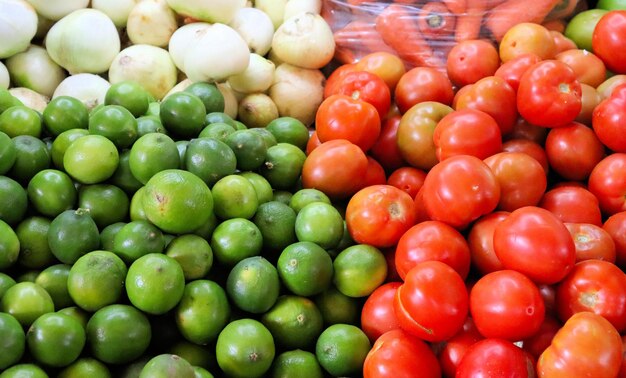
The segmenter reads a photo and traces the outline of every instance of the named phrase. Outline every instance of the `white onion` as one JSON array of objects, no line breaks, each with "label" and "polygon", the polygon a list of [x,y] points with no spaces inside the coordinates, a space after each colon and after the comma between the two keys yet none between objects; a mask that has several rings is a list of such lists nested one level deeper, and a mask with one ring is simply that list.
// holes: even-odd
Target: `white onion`
[{"label": "white onion", "polygon": [[302,13],[311,13],[320,14],[322,5],[322,0],[289,0],[285,6],[284,15],[283,21]]},{"label": "white onion", "polygon": [[5,65],[0,60],[0,89],[8,89],[10,84],[10,78],[9,73]]},{"label": "white onion", "polygon": [[92,0],[91,7],[101,11],[111,18],[116,27],[121,28],[125,27],[127,22],[128,17],[132,9],[139,0]]},{"label": "white onion", "polygon": [[116,56],[111,65],[109,71],[109,82],[113,84],[123,81],[132,80],[140,84],[154,96],[157,100],[161,100],[177,83],[177,70],[168,52],[164,49],[155,46],[147,45],[133,45],[124,49]]},{"label": "white onion", "polygon": [[167,4],[165,0],[143,0],[134,6],[128,17],[127,24],[127,33],[130,40],[133,44],[147,44],[162,47],[167,46],[170,38],[178,26],[175,13]]},{"label": "white onion", "polygon": [[217,83],[216,85],[218,89],[224,97],[225,106],[224,113],[230,116],[231,118],[236,119],[238,115],[238,100],[233,89],[226,83]]},{"label": "white onion", "polygon": [[15,54],[26,50],[37,31],[38,17],[34,8],[28,2],[21,0],[0,0],[0,59],[9,57]]},{"label": "white onion", "polygon": [[49,55],[54,61],[72,74],[79,73],[101,73],[106,71],[115,57],[120,52],[120,39],[117,29],[109,17],[101,11],[93,9],[82,9],[74,12],[54,24],[48,33],[45,42]]},{"label": "white onion", "polygon": [[274,63],[260,55],[252,53],[254,54],[250,54],[250,61],[248,66],[245,71],[239,74],[228,77],[228,84],[236,91],[246,93],[264,92],[270,87],[273,81],[273,78],[275,67]]},{"label": "white onion", "polygon": [[52,96],[53,99],[60,96],[68,96],[76,98],[83,102],[89,109],[91,109],[100,104],[104,103],[106,93],[111,85],[108,81],[97,75],[86,73],[82,73],[70,76],[69,76],[62,81],[56,89]]},{"label": "white onion", "polygon": [[270,50],[274,31],[274,27],[272,21],[266,13],[256,8],[241,8],[235,15],[229,25],[241,35],[248,45],[251,52],[261,55],[265,55]]},{"label": "white onion", "polygon": [[279,27],[274,35],[272,45],[272,49],[277,56],[284,62],[304,68],[315,69],[321,68],[330,62],[334,54],[335,45],[333,33],[330,27],[323,17],[318,14],[312,13],[302,13],[288,19]]},{"label": "white onion", "polygon": [[306,69],[291,65],[287,63],[283,63],[276,68],[274,75],[274,81],[269,91],[269,95],[277,106],[280,116],[289,116],[298,119],[308,126],[314,122],[316,112],[323,99],[323,95],[325,80],[323,73],[317,69]]},{"label": "white onion", "polygon": [[246,0],[167,0],[170,7],[179,14],[183,16],[190,17],[196,20],[214,23],[229,23],[237,11],[246,5]]},{"label": "white onion", "polygon": [[224,24],[216,23],[204,30],[189,48],[188,52],[184,56],[183,70],[189,79],[195,82],[199,81],[218,82],[225,80],[229,77],[243,72],[247,67],[249,63],[250,53],[248,46],[241,36],[232,28]]},{"label": "white onion", "polygon": [[37,45],[31,45],[25,52],[19,53],[6,60],[6,65],[14,86],[25,87],[33,90],[43,95],[50,97],[58,85],[66,76],[65,71],[51,59],[45,49]]},{"label": "white onion", "polygon": [[49,97],[43,95],[28,88],[20,87],[15,87],[10,89],[9,88],[9,93],[15,97],[22,102],[22,104],[41,113],[45,108],[49,101]]},{"label": "white onion", "polygon": [[255,0],[254,7],[263,11],[270,17],[274,26],[274,29],[276,29],[283,23],[286,4],[288,0]]},{"label": "white onion", "polygon": [[191,80],[187,79],[183,79],[170,90],[163,98],[164,101],[168,96],[169,96],[175,93],[184,91],[184,90],[192,84]]},{"label": "white onion", "polygon": [[200,37],[212,25],[202,22],[197,22],[184,25],[177,29],[173,34],[170,39],[168,47],[169,52],[176,66],[179,70],[184,71],[184,59],[187,52],[189,51],[190,47],[196,44]]},{"label": "white onion", "polygon": [[263,93],[254,93],[246,96],[239,102],[238,115],[239,120],[245,124],[249,128],[255,128],[264,127],[279,116],[277,106],[269,96]]},{"label": "white onion", "polygon": [[36,9],[37,13],[48,19],[56,21],[77,10],[86,8],[89,4],[89,0],[26,0]]}]

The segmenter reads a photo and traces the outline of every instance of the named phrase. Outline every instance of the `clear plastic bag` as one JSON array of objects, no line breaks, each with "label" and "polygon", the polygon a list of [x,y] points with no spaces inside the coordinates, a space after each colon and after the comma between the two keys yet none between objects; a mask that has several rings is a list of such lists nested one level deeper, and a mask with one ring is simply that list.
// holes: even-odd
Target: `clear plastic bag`
[{"label": "clear plastic bag", "polygon": [[366,54],[377,51],[387,51],[401,57],[408,67],[423,66],[438,68],[445,67],[446,57],[451,48],[460,41],[472,39],[487,39],[498,43],[506,31],[514,25],[523,22],[532,22],[544,24],[552,28],[564,27],[564,21],[586,7],[586,1],[582,0],[395,0],[380,1],[363,0],[323,0],[322,14],[331,27],[335,35],[336,49],[335,58],[342,63],[354,63]]}]

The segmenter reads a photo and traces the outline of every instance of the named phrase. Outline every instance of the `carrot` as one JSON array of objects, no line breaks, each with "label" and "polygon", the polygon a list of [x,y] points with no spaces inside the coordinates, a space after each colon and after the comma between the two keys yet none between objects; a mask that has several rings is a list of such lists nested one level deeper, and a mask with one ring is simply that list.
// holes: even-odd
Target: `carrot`
[{"label": "carrot", "polygon": [[550,12],[561,0],[535,0],[531,3],[527,0],[508,0],[493,9],[487,18],[485,23],[486,27],[492,34],[495,40],[499,42],[507,31],[513,26],[519,23],[526,22],[542,23],[546,17]]},{"label": "carrot", "polygon": [[[334,32],[336,48],[336,58],[343,62],[351,55],[353,60],[356,61],[362,56],[372,52],[388,52],[396,54],[394,50],[386,44],[376,29],[374,19],[367,20],[366,19],[356,20],[351,22],[341,29]],[[347,54],[349,50],[351,54]]]},{"label": "carrot", "polygon": [[467,0],[466,11],[458,17],[456,24],[455,38],[457,42],[473,39],[478,39],[484,15],[487,9],[487,5],[485,0]]},{"label": "carrot", "polygon": [[425,66],[445,70],[445,64],[441,59],[435,56],[430,46],[419,30],[415,17],[411,12],[412,8],[396,4],[391,4],[384,9],[376,18],[376,28],[382,37],[386,44],[392,47],[400,57],[412,66]]},{"label": "carrot", "polygon": [[551,20],[543,22],[542,25],[547,29],[551,31],[557,31],[561,33],[564,33],[566,27],[566,23],[564,20],[560,19],[555,19],[557,20]]},{"label": "carrot", "polygon": [[443,0],[443,2],[450,12],[457,16],[464,13],[466,10],[467,4],[467,0]]},{"label": "carrot", "polygon": [[423,36],[431,42],[435,39],[445,42],[449,41],[450,37],[454,35],[456,17],[443,2],[433,1],[423,4],[418,17],[418,26]]},{"label": "carrot", "polygon": [[561,0],[552,8],[550,12],[545,18],[548,20],[564,19],[572,15],[578,4],[578,0]]}]

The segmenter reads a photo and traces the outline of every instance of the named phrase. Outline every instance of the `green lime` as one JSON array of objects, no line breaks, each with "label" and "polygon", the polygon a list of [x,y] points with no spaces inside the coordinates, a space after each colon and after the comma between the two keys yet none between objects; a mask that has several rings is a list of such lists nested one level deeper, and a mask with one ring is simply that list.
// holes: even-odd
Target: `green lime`
[{"label": "green lime", "polygon": [[236,131],[232,125],[226,123],[220,122],[215,122],[217,123],[212,123],[204,127],[199,134],[197,138],[203,138],[207,137],[216,139],[221,141],[225,141],[228,136]]},{"label": "green lime", "polygon": [[112,252],[100,250],[96,250],[88,253],[79,258],[70,269],[67,281],[67,289],[70,296],[73,301],[77,306],[86,311],[93,312],[108,305],[116,303],[122,295],[127,270],[126,266],[122,260]]},{"label": "green lime", "polygon": [[323,328],[323,318],[318,308],[312,300],[299,296],[285,295],[279,297],[277,301],[271,309],[262,315],[261,321],[271,332],[277,345],[287,350],[299,348],[308,348],[314,345]]},{"label": "green lime", "polygon": [[20,241],[14,230],[4,221],[0,220],[0,270],[5,270],[15,264],[18,259],[20,251]]},{"label": "green lime", "polygon": [[106,184],[82,185],[78,192],[78,207],[88,210],[90,215],[100,229],[114,223],[123,221],[127,218],[129,209],[130,201],[127,194],[120,188],[114,185]]},{"label": "green lime", "polygon": [[151,101],[149,104],[147,112],[144,114],[147,115],[159,116],[160,110],[160,102],[156,101]]},{"label": "green lime", "polygon": [[10,225],[14,225],[22,220],[26,212],[28,205],[28,200],[27,191],[18,182],[7,176],[0,176],[0,219]]},{"label": "green lime", "polygon": [[279,143],[267,149],[266,159],[264,164],[260,167],[260,172],[270,183],[274,189],[288,190],[294,187],[300,177],[302,169],[306,156],[304,152],[294,145],[287,143]]},{"label": "green lime", "polygon": [[88,357],[78,358],[77,360],[60,371],[57,378],[81,378],[85,377],[96,378],[111,378],[112,376],[107,366],[96,359]]},{"label": "green lime", "polygon": [[225,142],[233,151],[235,153],[237,164],[237,169],[242,171],[255,170],[261,166],[264,162],[267,151],[267,147],[265,141],[261,135],[253,131],[247,129],[245,130],[239,130],[232,133],[226,137]]},{"label": "green lime", "polygon": [[254,256],[243,259],[232,268],[228,276],[226,284],[226,291],[231,301],[240,309],[252,313],[258,314],[263,313],[270,309],[275,303],[279,295],[280,285],[279,277],[276,268],[267,260],[260,256]]},{"label": "green lime", "polygon": [[204,369],[210,369],[214,366],[216,366],[215,356],[214,350],[208,346],[196,344],[186,340],[180,340],[168,348],[168,353],[177,355],[184,359],[194,367],[200,367]]},{"label": "green lime", "polygon": [[63,164],[63,159],[66,151],[69,145],[74,141],[79,138],[84,136],[89,135],[89,130],[83,129],[74,128],[62,132],[53,140],[50,152],[53,165],[58,169],[64,169]]},{"label": "green lime", "polygon": [[51,222],[48,218],[37,216],[32,216],[25,219],[19,223],[15,230],[16,235],[20,241],[20,252],[18,258],[18,264],[29,269],[39,269],[47,266],[53,263],[56,259],[52,253],[48,241],[48,233]]},{"label": "green lime", "polygon": [[224,177],[235,173],[237,161],[234,152],[229,148],[227,144],[217,139],[211,138],[198,138],[190,141],[186,149],[184,163],[185,169],[199,177],[211,188],[216,182]]},{"label": "green lime", "polygon": [[144,185],[132,174],[129,161],[130,159],[130,150],[126,149],[120,153],[119,158],[119,163],[114,173],[110,179],[110,183],[120,188],[130,195],[134,194],[137,190]]},{"label": "green lime", "polygon": [[12,138],[21,135],[27,135],[39,138],[42,132],[42,120],[40,114],[36,111],[24,105],[19,105],[8,108],[0,114],[0,130]]},{"label": "green lime", "polygon": [[298,214],[302,208],[310,203],[315,202],[323,202],[331,205],[331,201],[328,196],[324,193],[317,189],[311,188],[306,188],[298,190],[294,193],[290,201],[289,206]]},{"label": "green lime", "polygon": [[214,376],[207,370],[203,368],[198,366],[194,366],[193,369],[194,369],[195,377],[196,378],[214,378]]},{"label": "green lime", "polygon": [[24,271],[22,272],[15,278],[18,283],[23,282],[27,282],[34,283],[36,279],[40,272],[39,270],[27,270],[29,271]]},{"label": "green lime", "polygon": [[163,253],[165,244],[162,232],[150,222],[143,220],[136,220],[125,224],[117,233],[113,241],[113,247],[112,251],[123,260],[126,264],[130,264],[140,257],[150,253]]},{"label": "green lime", "polygon": [[130,171],[137,180],[144,184],[155,174],[166,169],[177,169],[180,165],[180,160],[178,150],[173,139],[167,135],[160,133],[149,133],[138,139],[133,145],[130,150],[129,163]]},{"label": "green lime", "polygon": [[295,231],[299,241],[309,241],[317,244],[326,249],[330,249],[337,246],[343,235],[343,218],[337,209],[331,205],[324,202],[312,202],[305,206],[298,212],[295,223]]},{"label": "green lime", "polygon": [[608,10],[626,10],[626,1],[622,0],[599,0],[596,5],[596,9],[597,8]]},{"label": "green lime", "polygon": [[184,359],[179,356],[172,354],[160,354],[150,359],[143,368],[138,378],[194,378],[195,374],[192,366]]},{"label": "green lime", "polygon": [[175,142],[178,151],[180,164],[180,168],[184,170],[187,170],[185,165],[186,159],[186,154],[189,143],[189,141],[187,140],[180,140]]},{"label": "green lime", "polygon": [[208,219],[213,211],[213,199],[211,191],[201,179],[192,173],[181,170],[171,169],[156,173],[146,184],[142,202],[143,208],[148,219],[154,224],[165,232],[177,234],[190,233],[204,224]]},{"label": "green lime", "polygon": [[317,359],[322,367],[329,373],[334,376],[347,376],[360,375],[364,360],[371,348],[370,341],[362,330],[354,325],[344,324],[334,324],[325,329],[318,338],[315,350]]},{"label": "green lime", "polygon": [[309,130],[303,123],[295,118],[286,116],[284,117],[280,117],[273,120],[267,124],[266,129],[270,131],[274,136],[278,143],[289,143],[299,148],[304,151],[306,148],[307,143],[309,139]]},{"label": "green lime", "polygon": [[60,313],[48,313],[43,315],[33,322],[26,335],[27,344],[30,354],[39,362],[45,365],[55,367],[63,367],[69,365],[77,359],[82,351],[86,341],[86,337],[85,330],[77,320],[70,316]]},{"label": "green lime", "polygon": [[140,311],[132,306],[120,304],[114,304],[102,308],[95,312],[88,321],[86,329],[87,333],[87,341],[90,347],[92,356],[107,364],[121,364],[131,362],[143,354],[149,346],[152,334],[150,324],[147,317]]},{"label": "green lime", "polygon": [[119,366],[119,368],[116,372],[118,377],[123,378],[138,378],[140,373],[143,368],[147,363],[151,357],[151,355],[144,355],[140,357],[127,364]]},{"label": "green lime", "polygon": [[12,315],[0,312],[0,350],[3,350],[0,354],[0,370],[3,370],[17,363],[21,358],[25,349],[25,335],[21,325]]},{"label": "green lime", "polygon": [[264,177],[259,174],[255,172],[248,171],[246,172],[240,172],[239,175],[249,180],[252,184],[256,192],[259,205],[273,200],[273,190],[270,184]]},{"label": "green lime", "polygon": [[204,345],[215,340],[220,331],[228,324],[231,311],[225,290],[215,282],[208,280],[197,280],[188,283],[185,287],[183,295],[175,311],[175,318],[178,329],[184,338],[189,341],[196,344]]},{"label": "green lime", "polygon": [[5,292],[12,286],[16,284],[16,282],[12,277],[5,273],[0,272],[0,299],[1,299]]},{"label": "green lime", "polygon": [[50,167],[51,161],[51,156],[45,142],[35,137],[28,135],[21,135],[13,138],[13,142],[16,148],[16,160],[7,174],[19,182],[27,184],[34,175],[40,171]]},{"label": "green lime", "polygon": [[43,117],[45,129],[53,136],[57,136],[66,131],[72,129],[87,129],[89,118],[89,112],[85,104],[81,101],[73,97],[67,96],[59,96],[52,99],[45,108],[43,112]]},{"label": "green lime", "polygon": [[132,304],[139,309],[150,314],[162,314],[170,310],[176,306],[182,297],[185,285],[185,278],[181,267],[175,259],[162,254],[150,253],[135,260],[129,268],[126,279],[126,291],[129,299]]},{"label": "green lime", "polygon": [[237,119],[236,119],[233,121],[235,126],[235,130],[244,130],[248,128],[245,124]]},{"label": "green lime", "polygon": [[251,221],[244,218],[233,218],[219,223],[211,235],[210,244],[215,258],[220,264],[228,266],[233,266],[246,258],[260,255],[262,251],[263,241],[263,237],[258,227]]},{"label": "green lime", "polygon": [[160,133],[167,134],[167,131],[162,124],[160,119],[158,116],[150,115],[145,116],[137,117],[136,122],[137,122],[138,138],[149,133]]},{"label": "green lime", "polygon": [[227,114],[223,112],[207,112],[207,113],[205,117],[205,124],[208,125],[215,123],[225,123],[230,125],[236,130],[237,130],[237,126],[235,120]]},{"label": "green lime", "polygon": [[106,105],[89,117],[89,122],[88,129],[91,135],[101,135],[112,141],[116,147],[122,149],[131,146],[138,137],[138,129],[136,120],[132,113],[124,107],[117,105]]},{"label": "green lime", "polygon": [[21,100],[11,94],[7,89],[1,88],[0,89],[0,113],[4,112],[7,109],[13,106],[22,105],[24,105]]},{"label": "green lime", "polygon": [[216,347],[216,355],[218,364],[224,373],[230,376],[237,377],[255,378],[264,376],[270,368],[275,355],[275,347],[272,335],[266,327],[258,321],[253,319],[244,318],[232,322],[227,325],[218,336]]},{"label": "green lime", "polygon": [[147,112],[149,105],[151,96],[147,90],[137,82],[127,80],[115,83],[110,86],[105,95],[104,104],[107,105],[118,105],[123,107],[129,111],[134,117],[139,117]]},{"label": "green lime", "polygon": [[337,246],[331,249],[327,250],[329,254],[333,259],[341,252],[345,249],[356,244],[355,243],[347,229],[347,225],[344,219],[343,226],[343,234],[342,238]]},{"label": "green lime", "polygon": [[275,357],[269,377],[274,378],[287,378],[298,377],[319,378],[324,377],[322,369],[313,353],[304,350],[296,349],[297,350],[286,351]]},{"label": "green lime", "polygon": [[131,198],[129,211],[130,219],[131,221],[142,220],[148,221],[147,217],[144,210],[143,203],[143,199],[145,191],[145,186],[142,186],[136,191]]},{"label": "green lime", "polygon": [[10,170],[14,163],[17,157],[17,151],[12,139],[5,133],[0,130],[0,175],[4,175]]},{"label": "green lime", "polygon": [[364,297],[369,295],[379,286],[384,282],[387,275],[387,265],[385,257],[382,252],[375,247],[363,244],[356,244],[345,249],[337,255],[333,263],[334,271],[333,282],[339,291],[348,296],[353,297]]},{"label": "green lime", "polygon": [[215,84],[203,82],[195,82],[188,86],[184,91],[191,93],[195,95],[200,98],[204,105],[206,113],[219,112],[223,112],[225,105],[224,97],[220,91]]},{"label": "green lime", "polygon": [[119,161],[119,153],[114,143],[105,137],[100,135],[88,135],[77,139],[68,146],[63,157],[63,165],[67,173],[77,181],[83,184],[93,184],[102,182],[111,177],[117,168]]},{"label": "green lime", "polygon": [[73,264],[78,258],[86,253],[97,249],[100,244],[98,227],[86,209],[78,209],[76,210],[66,210],[53,219],[50,225],[48,233],[48,241],[52,254],[60,261],[66,264]]},{"label": "green lime", "polygon": [[193,234],[197,235],[208,241],[210,240],[213,232],[217,226],[219,221],[213,212],[208,219],[203,225],[193,231]]},{"label": "green lime", "polygon": [[161,102],[160,109],[160,118],[167,131],[181,138],[192,138],[197,136],[204,126],[206,111],[204,104],[200,98],[192,93],[183,91],[171,94]]},{"label": "green lime", "polygon": [[265,251],[281,251],[289,245],[297,241],[294,227],[296,219],[296,213],[289,206],[277,201],[271,201],[260,204],[252,220],[260,230],[263,237],[263,246]]},{"label": "green lime", "polygon": [[77,192],[72,179],[65,173],[59,170],[53,169],[44,169],[33,176],[29,182],[27,188],[28,197],[35,210],[42,215],[53,218],[62,212],[66,210],[74,208],[77,198]]},{"label": "green lime", "polygon": [[277,144],[278,143],[275,137],[270,131],[263,127],[263,128],[258,127],[256,128],[249,129],[252,131],[258,134],[262,137],[265,142],[267,148],[271,147]]},{"label": "green lime", "polygon": [[595,27],[602,16],[608,12],[606,9],[588,9],[574,15],[568,23],[563,34],[574,42],[579,49],[583,49],[592,52],[592,38]]},{"label": "green lime", "polygon": [[50,295],[53,301],[55,310],[57,310],[75,305],[68,291],[68,279],[71,266],[64,264],[56,264],[48,267],[41,271],[35,280],[35,283],[45,289]]},{"label": "green lime", "polygon": [[289,191],[285,190],[274,190],[273,195],[273,201],[276,201],[289,205],[292,197],[293,197],[293,193]]},{"label": "green lime", "polygon": [[76,306],[69,307],[63,308],[57,311],[58,312],[72,317],[78,321],[82,326],[82,327],[86,329],[87,324],[91,314],[87,312]]},{"label": "green lime", "polygon": [[177,236],[169,243],[165,252],[166,255],[176,260],[181,265],[186,280],[188,281],[202,278],[206,276],[211,268],[213,263],[213,252],[207,240],[197,235],[191,234]]},{"label": "green lime", "polygon": [[117,222],[104,227],[100,232],[100,246],[102,250],[113,251],[114,245],[114,239],[117,234],[122,227],[128,223],[124,222]]},{"label": "green lime", "polygon": [[342,323],[349,324],[357,324],[360,318],[361,304],[358,298],[348,297],[342,293],[333,286],[314,297],[314,300],[323,317],[325,324],[329,325]]},{"label": "green lime", "polygon": [[54,304],[52,298],[45,289],[33,282],[19,282],[8,289],[3,296],[0,302],[2,312],[8,313],[17,319],[20,324],[25,327],[29,326],[39,317],[44,314],[54,311]]},{"label": "green lime", "polygon": [[0,378],[26,378],[24,377],[33,378],[47,378],[49,377],[45,371],[41,368],[34,364],[24,363],[22,364],[14,365],[6,370],[0,374]]},{"label": "green lime", "polygon": [[215,183],[211,189],[215,205],[214,208],[215,214],[221,219],[244,218],[248,219],[253,217],[257,209],[259,204],[255,188],[249,180],[235,174],[224,177]]},{"label": "green lime", "polygon": [[317,244],[310,242],[298,242],[290,245],[285,248],[280,255],[277,262],[277,269],[282,282],[291,293],[302,296],[310,296],[318,294],[326,290],[330,287],[333,277],[333,263],[331,258],[327,252]]}]

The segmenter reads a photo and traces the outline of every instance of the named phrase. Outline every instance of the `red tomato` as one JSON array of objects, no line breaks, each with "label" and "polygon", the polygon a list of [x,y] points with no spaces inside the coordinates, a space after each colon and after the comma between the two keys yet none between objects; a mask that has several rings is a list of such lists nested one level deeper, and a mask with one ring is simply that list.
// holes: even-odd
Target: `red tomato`
[{"label": "red tomato", "polygon": [[390,185],[374,185],[362,189],[352,196],[347,205],[345,218],[348,231],[356,243],[368,244],[379,248],[393,246],[408,229],[415,224],[415,212],[413,198],[403,191]]},{"label": "red tomato", "polygon": [[615,260],[616,265],[623,269],[626,269],[626,212],[618,212],[606,219],[606,220],[602,226],[604,230],[608,232],[615,244],[616,259]]},{"label": "red tomato", "polygon": [[567,64],[572,68],[578,79],[581,84],[587,84],[593,87],[596,87],[602,83],[606,78],[606,69],[603,61],[594,54],[593,53],[583,49],[578,49],[574,48],[560,53],[555,56],[555,59]]},{"label": "red tomato", "polygon": [[414,199],[417,193],[422,186],[427,173],[422,170],[412,167],[401,167],[392,172],[387,179],[387,184],[398,188],[408,193]]},{"label": "red tomato", "polygon": [[372,73],[365,71],[353,71],[347,73],[341,77],[338,83],[334,86],[332,94],[341,94],[351,97],[356,100],[362,100],[374,106],[378,112],[380,118],[384,117],[389,111],[391,103],[391,94],[389,88],[383,79]]},{"label": "red tomato", "polygon": [[496,226],[494,233],[494,249],[497,256],[506,268],[518,271],[537,283],[545,283],[550,284],[558,282],[564,278],[574,266],[576,257],[574,243],[569,232],[561,220],[547,210],[533,206],[528,206],[513,211],[509,216]]},{"label": "red tomato", "polygon": [[445,116],[438,122],[433,134],[433,141],[436,147],[436,154],[439,161],[458,155],[471,155],[483,159],[502,151],[502,139],[500,129],[495,120],[488,114],[479,110],[469,109],[463,109],[454,111]]},{"label": "red tomato", "polygon": [[346,198],[357,192],[363,185],[363,180],[366,174],[368,164],[367,157],[359,147],[345,140],[333,140],[322,144],[311,152],[305,160],[302,170],[302,184],[304,188],[315,188],[323,192],[330,197],[334,199]]},{"label": "red tomato", "polygon": [[364,179],[364,184],[363,182],[364,187],[375,185],[382,185],[386,184],[387,179],[386,178],[386,174],[383,167],[373,158],[367,155],[368,165],[366,175]]},{"label": "red tomato", "polygon": [[432,101],[441,103],[447,105],[451,105],[454,95],[452,84],[446,75],[436,69],[427,67],[415,67],[404,74],[400,79],[395,90],[394,97],[401,113],[407,112],[413,105],[427,101]]},{"label": "red tomato", "polygon": [[620,332],[626,330],[626,274],[612,263],[600,260],[586,260],[576,264],[574,268],[558,285],[556,295],[557,312],[562,321],[566,321],[575,313],[586,311],[592,312],[602,316],[610,322]]},{"label": "red tomato", "polygon": [[467,290],[462,278],[456,271],[446,264],[439,261],[426,261],[418,264],[409,271],[405,278],[404,282],[397,290],[394,300],[394,310],[401,328],[411,334],[427,341],[435,342],[447,340],[455,334],[462,328],[468,313],[469,300]]},{"label": "red tomato", "polygon": [[546,139],[549,129],[531,124],[523,118],[518,117],[517,122],[514,126],[512,132],[506,136],[506,140],[524,139],[532,141],[540,145],[543,145]]},{"label": "red tomato", "polygon": [[467,238],[467,242],[469,246],[472,266],[478,270],[481,274],[485,274],[504,269],[502,264],[496,255],[493,246],[493,234],[496,226],[505,219],[511,213],[504,211],[496,211],[479,218],[470,228]]},{"label": "red tomato", "polygon": [[480,333],[487,338],[499,338],[511,341],[517,341],[534,335],[539,329],[545,315],[545,307],[538,288],[531,280],[524,275],[514,270],[500,270],[483,275],[474,285],[470,293],[470,313]]},{"label": "red tomato", "polygon": [[602,218],[598,200],[590,191],[581,186],[563,185],[547,191],[539,204],[539,206],[549,211],[555,215],[563,222],[574,223],[587,223],[597,225],[602,225]]},{"label": "red tomato", "polygon": [[626,84],[622,84],[614,89],[610,97],[601,101],[596,107],[592,114],[592,126],[599,140],[610,149],[616,152],[626,152],[626,133],[624,133],[624,124],[626,124]]},{"label": "red tomato", "polygon": [[376,141],[369,151],[370,154],[387,170],[391,171],[401,167],[406,164],[399,150],[397,142],[397,133],[401,118],[401,116],[397,115],[386,119],[382,126],[380,134]]},{"label": "red tomato", "polygon": [[626,41],[624,37],[626,34],[626,10],[613,10],[602,16],[595,26],[592,36],[592,46],[594,53],[600,57],[606,65],[608,69],[618,74],[622,74],[626,73]]},{"label": "red tomato", "polygon": [[391,330],[398,329],[399,325],[393,309],[393,303],[397,288],[402,284],[399,282],[389,282],[378,287],[368,296],[361,310],[361,328],[373,344],[383,333]]},{"label": "red tomato", "polygon": [[385,256],[386,261],[387,265],[387,273],[386,282],[400,282],[401,279],[396,269],[395,264],[395,245],[394,247],[386,248],[381,250]]},{"label": "red tomato", "polygon": [[615,263],[616,259],[616,250],[615,243],[610,234],[601,227],[597,225],[585,223],[565,223],[574,241],[576,250],[576,262],[592,259],[604,260],[608,262]]},{"label": "red tomato", "polygon": [[529,122],[538,126],[549,127],[559,127],[574,121],[581,109],[581,88],[573,70],[567,64],[554,60],[544,60],[530,67],[521,78],[517,94],[517,106],[519,114]]},{"label": "red tomato", "polygon": [[602,211],[609,215],[626,210],[626,153],[613,153],[600,161],[592,171],[588,180],[588,190],[595,195],[599,201],[599,205]]},{"label": "red tomato", "polygon": [[550,346],[542,353],[537,363],[537,372],[539,377],[616,377],[623,360],[622,341],[619,334],[608,320],[591,312],[581,312],[572,316],[555,335]]},{"label": "red tomato", "polygon": [[321,143],[315,131],[313,131],[310,136],[306,146],[306,152],[307,156],[316,148],[320,145],[321,145]]},{"label": "red tomato", "polygon": [[470,347],[477,342],[483,339],[483,337],[478,331],[472,318],[468,317],[465,322],[461,330],[451,338],[443,343],[443,346],[438,355],[439,362],[442,370],[443,376],[447,378],[454,378],[459,364],[465,354]]},{"label": "red tomato", "polygon": [[500,189],[496,178],[489,167],[481,160],[473,156],[467,155],[457,155],[440,162],[429,171],[423,185],[423,197],[425,208],[429,217],[434,220],[438,220],[460,229],[464,228],[482,215],[492,212],[497,207],[500,197]]},{"label": "red tomato", "polygon": [[467,108],[479,110],[484,112],[492,116],[499,126],[501,134],[506,135],[512,131],[518,119],[516,100],[516,94],[513,88],[502,78],[494,76],[489,76],[478,80],[475,84],[465,87],[468,90],[459,91],[455,97],[455,109],[459,110]]},{"label": "red tomato", "polygon": [[545,173],[548,174],[549,170],[549,165],[546,152],[542,146],[536,142],[528,139],[518,139],[509,140],[503,143],[503,151],[508,152],[519,152],[524,153],[534,158],[542,167]]},{"label": "red tomato", "polygon": [[547,180],[544,169],[539,162],[527,154],[520,152],[500,152],[485,159],[484,161],[492,171],[497,179],[501,189],[501,194],[498,209],[506,211],[511,211],[524,206],[537,205],[543,196],[547,186]]},{"label": "red tomato", "polygon": [[[618,377],[622,378],[626,377],[626,353],[625,353],[623,358],[621,368],[619,372]],[[626,335],[623,335],[622,338],[622,348],[625,352],[626,350]]]},{"label": "red tomato", "polygon": [[421,378],[437,378],[441,376],[441,371],[436,356],[425,342],[399,329],[387,332],[379,337],[366,357],[363,366],[363,378],[413,378],[418,371]]},{"label": "red tomato", "polygon": [[527,358],[523,350],[512,343],[506,340],[490,338],[478,341],[468,349],[461,361],[457,369],[456,378],[500,378],[504,377],[511,378],[527,378],[532,376],[528,366]]},{"label": "red tomato", "polygon": [[400,277],[404,279],[410,270],[416,265],[422,262],[429,261],[439,261],[444,263],[451,267],[464,279],[467,277],[470,267],[470,254],[469,247],[465,239],[461,233],[447,224],[437,221],[424,221],[410,228],[400,239],[396,247],[395,264]]},{"label": "red tomato", "polygon": [[401,77],[406,71],[404,63],[399,57],[388,52],[379,51],[367,54],[360,59],[355,65],[356,69],[373,73],[385,81],[392,93]]},{"label": "red tomato", "polygon": [[546,315],[537,332],[533,335],[523,340],[522,346],[524,350],[530,354],[533,358],[538,359],[540,356],[550,344],[557,331],[561,328],[562,324],[561,322],[551,315]]},{"label": "red tomato", "polygon": [[588,126],[592,126],[592,120],[593,112],[596,106],[601,102],[602,98],[600,94],[597,89],[586,84],[581,84],[582,94],[581,100],[582,102],[582,106],[581,111],[577,117],[576,121]]},{"label": "red tomato", "polygon": [[542,285],[538,285],[541,294],[546,308],[546,313],[557,317],[556,308],[556,286],[554,285],[540,284]]},{"label": "red tomato", "polygon": [[604,147],[592,129],[580,123],[573,122],[566,126],[551,129],[545,143],[545,149],[549,163],[553,170],[566,180],[585,181],[595,166],[605,155]]},{"label": "red tomato", "polygon": [[474,83],[485,77],[493,75],[500,66],[500,59],[498,51],[493,44],[484,40],[474,39],[462,41],[453,46],[447,57],[447,73],[449,78],[456,86],[460,87]]},{"label": "red tomato", "polygon": [[356,64],[344,64],[337,67],[328,77],[324,85],[324,98],[330,97],[331,95],[336,93],[336,89],[341,83],[343,79],[348,73],[356,71]]},{"label": "red tomato", "polygon": [[498,68],[494,74],[494,76],[503,78],[511,87],[516,93],[518,89],[520,80],[522,76],[526,71],[529,68],[542,60],[539,56],[533,53],[525,53],[514,58],[504,63]]},{"label": "red tomato", "polygon": [[568,38],[560,32],[552,30],[550,30],[550,35],[552,36],[555,47],[555,54],[559,55],[557,54],[570,50],[577,49],[576,43],[572,40]]}]

